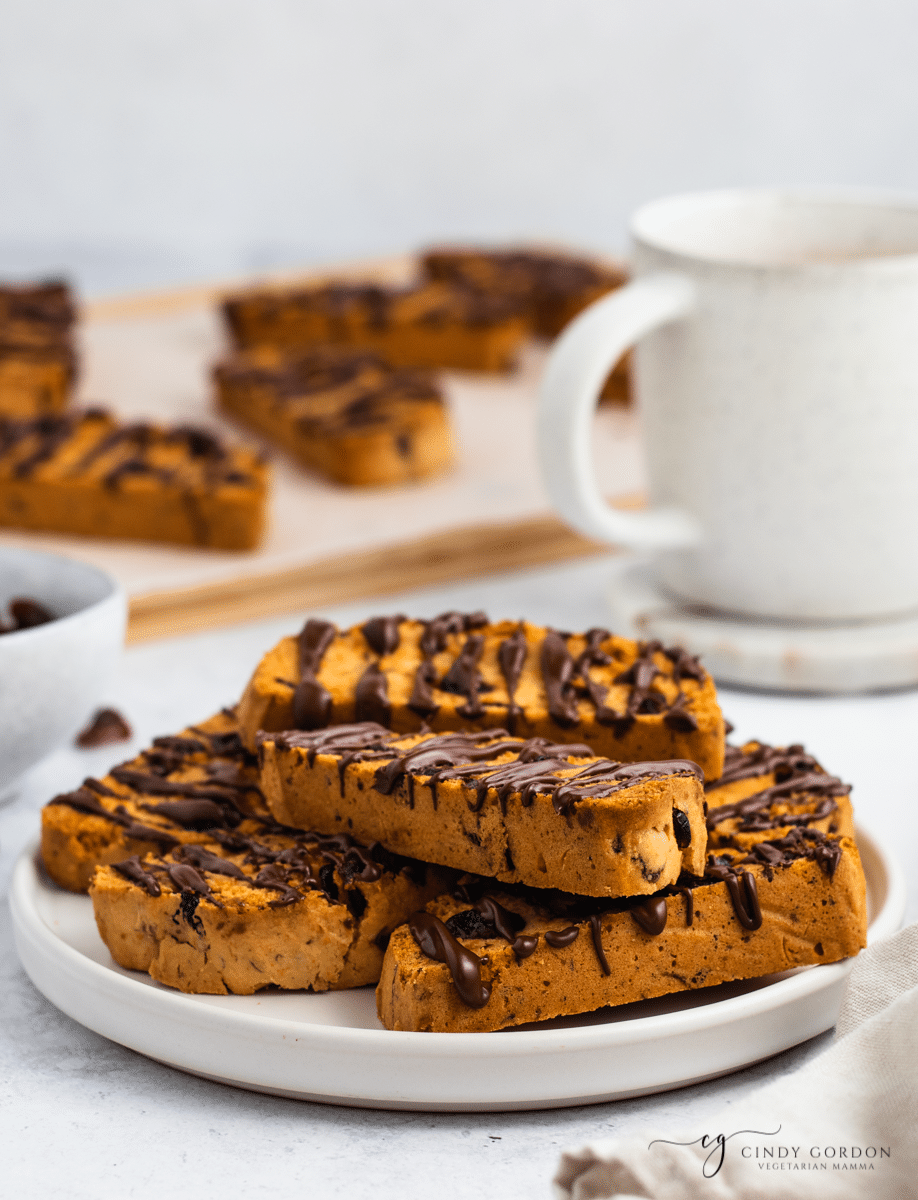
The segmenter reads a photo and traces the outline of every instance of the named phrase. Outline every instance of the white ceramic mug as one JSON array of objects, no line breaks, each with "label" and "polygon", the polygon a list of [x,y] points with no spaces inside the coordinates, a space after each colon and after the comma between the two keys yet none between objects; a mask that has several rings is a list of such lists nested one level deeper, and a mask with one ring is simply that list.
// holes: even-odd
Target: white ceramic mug
[{"label": "white ceramic mug", "polygon": [[[633,221],[635,282],[593,304],[568,327],[552,351],[544,379],[539,410],[540,454],[551,499],[565,520],[591,537],[658,553],[660,581],[669,592],[686,601],[748,616],[820,621],[846,621],[891,616],[918,608],[918,200],[851,192],[724,191],[659,200],[639,209]],[[598,393],[613,362],[635,345],[635,384],[642,418],[651,507],[642,513],[611,510],[598,491],[591,462],[590,425]]]}]

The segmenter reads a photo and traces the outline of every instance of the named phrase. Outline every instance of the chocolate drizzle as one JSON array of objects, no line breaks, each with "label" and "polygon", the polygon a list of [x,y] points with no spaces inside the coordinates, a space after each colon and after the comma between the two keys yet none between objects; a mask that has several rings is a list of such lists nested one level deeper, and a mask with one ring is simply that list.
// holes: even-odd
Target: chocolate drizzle
[{"label": "chocolate drizzle", "polygon": [[611,969],[604,951],[601,938],[602,929],[600,916],[596,913],[592,913],[589,918],[592,941],[598,963],[603,973],[607,976],[611,974]]},{"label": "chocolate drizzle", "polygon": [[406,619],[403,615],[372,617],[361,627],[361,631],[372,651],[380,657],[384,657],[393,653],[398,647],[400,643],[399,625]]},{"label": "chocolate drizzle", "polygon": [[[555,811],[565,814],[580,800],[587,797],[603,797],[645,780],[680,775],[700,776],[699,768],[686,760],[652,763],[621,764],[611,760],[597,759],[569,774],[573,766],[569,759],[587,748],[579,746],[549,743],[543,739],[531,739],[523,743],[500,740],[503,731],[486,731],[494,742],[483,746],[472,744],[473,735],[443,735],[425,740],[396,763],[380,768],[374,787],[384,792],[390,778],[406,770],[414,774],[426,774],[432,766],[440,768],[430,775],[431,780],[461,779],[475,782],[477,801],[469,806],[474,810],[481,807],[489,789],[495,789],[502,806],[511,793],[519,792],[524,807],[531,805],[536,794],[550,795]],[[481,760],[492,759],[515,750],[516,760],[488,769],[482,769]]]},{"label": "chocolate drizzle", "polygon": [[391,721],[391,705],[388,694],[387,677],[376,662],[369,664],[358,681],[355,691],[355,717],[357,722],[372,722],[388,727]]},{"label": "chocolate drizzle", "polygon": [[201,899],[206,899],[219,908],[224,908],[223,904],[212,892],[206,880],[195,867],[180,862],[166,865],[166,872],[171,882],[180,891],[180,911],[187,923],[199,934],[203,934],[203,924],[197,914],[197,909]]},{"label": "chocolate drizzle", "polygon": [[512,943],[516,940],[517,935],[526,925],[525,919],[518,914],[507,909],[491,897],[486,896],[477,902],[476,907],[486,922],[492,926],[501,937]]},{"label": "chocolate drizzle", "polygon": [[761,926],[763,917],[759,903],[755,876],[750,871],[736,872],[734,863],[725,864],[715,861],[708,864],[706,871],[706,877],[726,884],[736,916],[742,926],[749,930],[756,930]]},{"label": "chocolate drizzle", "polygon": [[[420,648],[423,659],[416,671],[408,707],[425,720],[435,716],[440,706],[433,694],[437,682],[434,657],[447,648],[449,636],[483,627],[489,622],[485,613],[479,611],[465,615],[457,611],[448,611],[427,622],[420,640]],[[467,641],[465,649],[466,659],[448,686],[442,690],[452,690],[468,696],[467,706],[477,717],[483,714],[471,671],[477,675],[477,658],[469,662],[474,653],[474,646],[470,648]],[[448,670],[443,682],[451,677]]]},{"label": "chocolate drizzle", "polygon": [[418,912],[411,917],[408,924],[412,936],[423,954],[447,965],[460,998],[469,1007],[480,1008],[487,1004],[491,993],[491,985],[481,979],[481,959],[466,948],[453,936],[442,921],[427,912]]},{"label": "chocolate drizzle", "polygon": [[523,960],[531,956],[536,950],[538,946],[538,935],[530,935],[520,934],[514,940],[511,947],[518,964]]},{"label": "chocolate drizzle", "polygon": [[161,888],[159,883],[151,873],[144,869],[138,856],[135,855],[121,862],[112,864],[114,870],[131,882],[144,888],[150,896],[157,897],[161,895]]},{"label": "chocolate drizzle", "polygon": [[745,858],[737,860],[741,863],[763,864],[768,867],[783,866],[796,859],[806,858],[816,862],[826,873],[831,880],[841,858],[841,844],[838,838],[829,836],[817,830],[796,827],[783,837],[757,843],[751,847]]},{"label": "chocolate drizzle", "polygon": [[177,862],[189,864],[199,870],[223,875],[242,880],[246,880],[246,876],[236,864],[215,854],[204,846],[191,844],[184,844],[173,851],[172,856]]},{"label": "chocolate drizzle", "polygon": [[[660,716],[674,733],[689,734],[698,729],[692,698],[685,690],[685,680],[703,683],[708,678],[696,659],[679,647],[665,649],[659,641],[640,642],[637,657],[610,680],[629,689],[622,712],[607,703],[610,686],[593,675],[597,667],[609,681],[610,667],[622,653],[607,630],[596,626],[587,631],[575,658],[568,644],[573,635],[548,628],[538,648],[538,671],[549,716],[558,727],[571,730],[589,715],[581,712],[583,699],[592,705],[595,722],[612,728],[617,738],[624,738],[640,716]],[[502,678],[506,691],[505,725],[513,734],[524,715],[516,695],[530,649],[524,622],[489,651],[488,617],[484,612],[462,613],[452,609],[424,622],[417,648],[421,658],[415,667],[406,707],[425,722],[432,722],[441,711],[444,693],[465,698],[453,710],[457,720],[478,724],[495,715],[497,703],[482,696],[496,686],[495,676]],[[320,639],[325,622],[310,622],[300,636],[301,682],[295,690],[293,724],[302,729],[320,728],[334,719],[332,698],[315,680],[322,657],[306,635]],[[392,720],[386,673],[380,662],[367,668],[358,685],[358,715],[388,724]],[[405,616],[375,616],[359,627],[366,644],[379,661],[402,647]],[[449,649],[455,650],[448,665],[435,661]],[[402,655],[407,666],[413,656],[413,645]],[[678,692],[671,703],[667,696],[675,683]],[[661,655],[669,660],[671,671],[658,661]],[[293,686],[289,680],[277,678],[278,684]],[[466,635],[457,650],[455,638]]]},{"label": "chocolate drizzle", "polygon": [[578,938],[580,931],[580,925],[573,925],[560,930],[548,930],[544,935],[545,940],[548,945],[555,949],[565,948],[570,945]]},{"label": "chocolate drizzle", "polygon": [[[501,729],[427,736],[401,752],[390,744],[399,739],[377,724],[349,725],[318,733],[262,735],[262,740],[273,740],[281,748],[296,747],[306,749],[310,766],[319,752],[338,755],[342,789],[345,768],[353,762],[383,760],[374,775],[373,788],[384,795],[392,795],[405,778],[412,807],[415,776],[429,786],[436,807],[438,785],[445,780],[461,780],[476,793],[468,802],[471,811],[480,811],[492,789],[504,813],[510,795],[519,794],[522,807],[531,807],[537,794],[550,797],[557,812],[567,815],[581,799],[606,797],[620,790],[649,780],[689,775],[702,779],[700,768],[688,760],[636,763],[623,763],[594,757],[589,745],[551,742],[543,738],[522,739],[510,737]],[[570,760],[579,758],[591,759],[585,766]]]},{"label": "chocolate drizzle", "polygon": [[[740,831],[759,831],[787,826],[802,826],[824,819],[837,809],[836,797],[847,795],[852,788],[839,779],[824,772],[813,757],[806,754],[800,745],[791,746],[784,750],[760,744],[748,754],[729,746],[724,775],[706,790],[711,791],[740,780],[773,774],[777,782],[741,800],[709,809],[707,817],[707,826],[709,830],[729,820],[738,820]],[[776,812],[773,807],[782,802],[801,803],[805,795],[822,797],[819,804],[802,813]]]},{"label": "chocolate drizzle", "polygon": [[458,715],[471,720],[484,716],[484,710],[478,693],[485,687],[478,666],[484,647],[483,635],[473,634],[467,638],[459,655],[440,682],[440,690],[466,696],[466,703],[456,709]]},{"label": "chocolate drizzle", "polygon": [[629,910],[632,918],[645,933],[656,936],[662,933],[667,923],[668,911],[666,898],[661,896],[651,896],[641,901]]},{"label": "chocolate drizzle", "polygon": [[509,732],[514,734],[518,718],[523,715],[522,710],[515,700],[516,691],[528,651],[524,629],[521,627],[508,638],[502,641],[498,648],[498,664],[506,686],[508,700],[507,705],[506,724]]},{"label": "chocolate drizzle", "polygon": [[126,837],[139,841],[152,842],[166,849],[178,844],[178,839],[166,830],[147,825],[137,821],[120,805],[113,810],[104,807],[90,788],[85,785],[74,792],[59,795],[50,801],[49,805],[63,805],[85,814],[101,817],[123,828]]},{"label": "chocolate drizzle", "polygon": [[549,715],[561,728],[570,728],[579,722],[580,716],[572,681],[574,674],[574,663],[564,638],[557,631],[549,629],[540,648],[540,664]]},{"label": "chocolate drizzle", "polygon": [[686,886],[681,886],[677,888],[678,894],[682,895],[685,905],[685,923],[687,927],[692,927],[694,918],[694,897],[693,888]]},{"label": "chocolate drizzle", "polygon": [[331,693],[316,679],[322,660],[337,631],[335,626],[327,621],[310,619],[306,623],[298,638],[300,680],[294,693],[293,702],[293,718],[297,729],[312,730],[327,726],[331,720],[333,703]]},{"label": "chocolate drizzle", "polygon": [[[285,828],[260,809],[255,814],[242,809],[239,799],[248,791],[260,791],[250,773],[257,760],[242,744],[235,729],[216,734],[197,728],[189,735],[157,738],[137,761],[113,771],[113,778],[137,793],[125,796],[99,780],[88,779],[82,788],[51,801],[105,819],[124,829],[125,836],[159,845],[159,853],[168,857],[142,863],[136,855],[118,866],[119,874],[153,894],[163,875],[182,893],[178,913],[198,932],[204,931],[197,908],[202,897],[223,904],[214,875],[275,893],[267,905],[273,908],[295,904],[311,891],[320,891],[330,904],[344,904],[357,922],[369,906],[361,887],[378,882],[384,874],[405,875],[421,886],[427,878],[427,866],[389,851],[380,845],[362,846],[346,833],[327,835]],[[327,741],[341,749],[353,744],[353,731],[357,729],[361,748],[394,736],[382,727],[364,724],[288,734],[310,748],[308,754]],[[145,808],[167,824],[166,828],[147,827],[134,820],[121,801]],[[169,772],[184,771],[193,764],[206,778],[168,778]],[[200,833],[201,841],[183,840],[184,830]],[[100,798],[108,797],[116,803],[108,809]],[[144,802],[148,796],[167,798]]]}]

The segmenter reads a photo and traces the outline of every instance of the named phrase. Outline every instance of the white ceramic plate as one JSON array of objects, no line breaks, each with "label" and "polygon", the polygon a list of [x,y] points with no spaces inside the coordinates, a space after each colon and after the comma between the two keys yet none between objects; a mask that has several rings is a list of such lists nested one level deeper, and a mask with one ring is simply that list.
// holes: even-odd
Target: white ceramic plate
[{"label": "white ceramic plate", "polygon": [[[274,992],[247,997],[186,996],[114,965],[95,928],[90,899],[60,890],[42,873],[32,846],[16,864],[11,899],[16,944],[23,966],[38,989],[66,1014],[105,1037],[172,1066],[225,1083],[293,1097],[363,1107],[452,1111],[491,1111],[556,1107],[617,1099],[679,1087],[730,1072],[794,1046],[833,1026],[851,960],[673,996],[504,1032],[479,1034],[426,1034],[385,1031],[376,1020],[373,988],[319,994]],[[858,840],[867,879],[871,942],[891,934],[900,926],[905,910],[905,883],[899,867],[875,839],[859,829]]]}]

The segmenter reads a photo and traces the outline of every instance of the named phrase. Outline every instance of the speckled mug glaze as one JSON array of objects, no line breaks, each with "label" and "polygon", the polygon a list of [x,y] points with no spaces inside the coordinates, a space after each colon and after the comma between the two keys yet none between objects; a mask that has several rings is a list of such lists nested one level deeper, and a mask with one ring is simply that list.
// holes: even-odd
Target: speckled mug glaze
[{"label": "speckled mug glaze", "polygon": [[[727,191],[663,199],[639,209],[633,221],[635,281],[583,312],[560,337],[547,366],[540,402],[540,452],[549,493],[562,516],[589,536],[657,552],[661,583],[680,599],[754,617],[839,622],[890,616],[918,608],[918,200],[850,192]],[[643,514],[612,511],[598,493],[590,455],[590,424],[598,393],[611,365],[636,342],[636,387],[643,423],[651,505]]]}]

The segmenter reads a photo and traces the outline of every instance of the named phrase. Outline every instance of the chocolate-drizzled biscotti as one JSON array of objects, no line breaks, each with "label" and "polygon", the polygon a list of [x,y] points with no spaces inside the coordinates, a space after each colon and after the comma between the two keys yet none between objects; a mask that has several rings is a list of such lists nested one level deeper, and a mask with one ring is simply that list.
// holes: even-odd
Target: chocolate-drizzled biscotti
[{"label": "chocolate-drizzled biscotti", "polygon": [[464,286],[505,300],[524,316],[533,332],[540,336],[553,338],[583,309],[603,295],[623,285],[627,280],[627,272],[620,266],[575,254],[532,247],[503,249],[472,247],[442,246],[427,250],[422,257],[422,266],[430,278]]},{"label": "chocolate-drizzled biscotti", "polygon": [[[626,283],[629,276],[622,266],[571,253],[534,247],[498,249],[492,248],[444,246],[429,250],[422,256],[422,266],[429,277],[473,288],[487,295],[498,297],[515,307],[536,337],[554,338],[589,304]],[[616,363],[599,398],[627,403],[630,398],[630,354]]]},{"label": "chocolate-drizzled biscotti", "polygon": [[0,417],[27,418],[63,410],[68,403],[76,374],[76,354],[73,341],[75,306],[68,286],[60,281],[30,285],[0,285]]},{"label": "chocolate-drizzled biscotti", "polygon": [[247,449],[230,447],[206,430],[184,426],[166,428],[142,423],[120,424],[104,410],[90,409],[77,413],[24,420],[0,419],[0,526],[96,536],[148,540],[226,549],[250,549],[259,543],[265,521],[267,469],[261,459]]},{"label": "chocolate-drizzled biscotti", "polygon": [[242,745],[234,712],[226,710],[174,736],[160,737],[135,758],[112,769],[103,779],[87,778],[79,788],[55,797],[42,809],[41,854],[46,870],[55,882],[68,890],[86,892],[96,867],[133,856],[165,851],[219,831],[252,833],[273,822],[258,786],[257,758]]},{"label": "chocolate-drizzled biscotti", "polygon": [[374,721],[399,733],[428,729],[455,732],[501,727],[516,736],[588,744],[595,755],[626,762],[688,758],[699,765],[708,780],[721,775],[724,751],[724,726],[713,682],[697,661],[679,648],[667,649],[658,642],[638,643],[595,628],[584,634],[568,634],[522,622],[490,623],[483,613],[448,612],[428,621],[379,616],[345,631],[326,621],[309,620],[298,636],[285,638],[261,660],[239,704],[242,739],[253,749],[258,731],[314,730],[333,724]]},{"label": "chocolate-drizzled biscotti", "polygon": [[294,354],[284,354],[268,349],[241,352],[219,363],[213,372],[219,407],[287,450],[303,464],[343,484],[362,486],[392,484],[428,478],[446,469],[453,459],[449,418],[441,390],[430,374],[389,367],[373,352],[329,347],[317,347]]},{"label": "chocolate-drizzled biscotti", "polygon": [[52,800],[43,810],[41,853],[47,871],[59,885],[78,892],[90,889],[101,936],[120,966],[149,972],[155,979],[188,992],[251,993],[269,985],[317,990],[357,986],[378,980],[385,942],[392,929],[450,884],[450,874],[359,843],[346,834],[326,835],[279,827],[262,803],[253,756],[240,743],[233,714],[227,711],[173,736],[159,738],[137,758]]},{"label": "chocolate-drizzled biscotti", "polygon": [[319,991],[360,986],[378,981],[387,938],[395,928],[447,886],[448,873],[386,853],[380,846],[364,847],[345,834],[330,837],[263,824],[249,831],[214,829],[161,855],[134,856],[96,870],[90,889],[98,930],[116,962],[188,993],[251,994],[268,986]]},{"label": "chocolate-drizzled biscotti", "polygon": [[266,803],[277,820],[287,825],[351,832],[360,839],[378,841],[396,853],[507,881],[600,896],[648,894],[676,880],[682,870],[702,870],[706,844],[700,768],[687,760],[624,764],[592,755],[589,746],[510,737],[502,730],[444,734],[397,735],[377,724],[368,722],[311,732],[263,734],[260,740],[261,784]]},{"label": "chocolate-drizzled biscotti", "polygon": [[387,287],[372,283],[332,283],[284,289],[257,289],[228,298],[222,308],[233,340],[240,350],[263,346],[296,351],[321,343],[375,349],[393,366],[503,371],[511,367],[527,327],[513,306],[500,297],[489,296],[469,288],[446,283],[426,281],[406,287]]},{"label": "chocolate-drizzled biscotti", "polygon": [[795,828],[808,828],[824,833],[854,837],[853,811],[849,795],[852,786],[831,775],[798,743],[782,749],[752,740],[741,747],[727,746],[724,771],[720,778],[706,786],[708,836],[710,850],[726,845],[749,850],[755,843],[787,835]]},{"label": "chocolate-drizzled biscotti", "polygon": [[866,943],[865,879],[854,842],[799,828],[785,838],[759,843],[747,854],[728,850],[711,857],[702,877],[688,877],[653,897],[609,902],[496,888],[487,881],[472,880],[418,912],[390,938],[377,991],[377,1012],[387,1029],[450,1032],[488,1031],[790,969],[804,965],[831,962],[856,954]]}]

